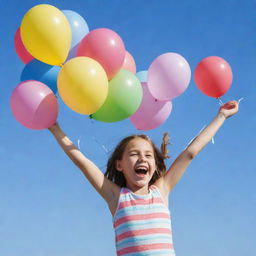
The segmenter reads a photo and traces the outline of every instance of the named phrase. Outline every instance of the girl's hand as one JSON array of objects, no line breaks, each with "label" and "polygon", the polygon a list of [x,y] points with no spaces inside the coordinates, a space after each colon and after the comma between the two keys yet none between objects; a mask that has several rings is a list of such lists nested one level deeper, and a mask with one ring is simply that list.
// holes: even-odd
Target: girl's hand
[{"label": "girl's hand", "polygon": [[221,113],[226,117],[224,118],[228,118],[237,113],[239,108],[239,104],[238,102],[234,100],[235,101],[230,101],[222,105],[219,110],[219,113]]}]

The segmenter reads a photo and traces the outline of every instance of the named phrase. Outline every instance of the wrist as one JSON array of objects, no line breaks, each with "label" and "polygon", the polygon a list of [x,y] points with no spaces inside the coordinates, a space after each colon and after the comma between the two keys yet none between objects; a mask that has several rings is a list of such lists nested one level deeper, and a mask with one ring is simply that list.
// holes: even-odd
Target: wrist
[{"label": "wrist", "polygon": [[217,117],[222,119],[225,120],[227,119],[226,115],[222,112],[219,112],[217,116]]},{"label": "wrist", "polygon": [[56,122],[55,124],[54,124],[50,127],[48,128],[53,134],[61,130],[60,129],[60,128]]}]

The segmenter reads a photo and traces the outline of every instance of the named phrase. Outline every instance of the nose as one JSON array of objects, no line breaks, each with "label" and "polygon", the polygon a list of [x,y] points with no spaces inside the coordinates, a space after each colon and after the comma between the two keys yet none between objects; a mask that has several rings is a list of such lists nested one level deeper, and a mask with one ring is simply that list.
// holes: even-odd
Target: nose
[{"label": "nose", "polygon": [[141,154],[140,154],[138,159],[140,163],[141,162],[145,162],[146,160],[146,159],[145,155]]}]

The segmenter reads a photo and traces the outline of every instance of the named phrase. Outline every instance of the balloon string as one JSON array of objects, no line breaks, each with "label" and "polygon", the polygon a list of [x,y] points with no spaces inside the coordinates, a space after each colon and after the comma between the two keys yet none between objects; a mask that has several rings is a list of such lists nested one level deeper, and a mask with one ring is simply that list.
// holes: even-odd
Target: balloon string
[{"label": "balloon string", "polygon": [[[99,145],[100,145],[100,147],[104,150],[107,155],[110,151],[105,145],[100,143],[96,138],[95,136],[92,136],[93,140]],[[92,118],[92,115],[90,115],[89,118],[92,125],[95,123],[95,119]]]},{"label": "balloon string", "polygon": [[[189,148],[188,147],[196,138],[201,132],[205,127],[206,125],[203,126],[203,127],[195,137],[193,137],[187,145],[185,149]],[[217,98],[217,99],[219,103],[219,105],[223,105],[223,103],[221,99],[219,98]],[[212,144],[215,144],[215,141],[213,136],[211,140]],[[244,98],[243,97],[239,99],[238,102],[239,104]]]},{"label": "balloon string", "polygon": [[224,104],[223,103],[221,99],[219,98],[217,98],[220,106]]},{"label": "balloon string", "polygon": [[81,150],[80,145],[80,139],[78,139],[77,142],[78,149]]},{"label": "balloon string", "polygon": [[105,152],[107,154],[111,151],[107,149],[104,144],[99,143],[95,136],[92,137],[95,142],[99,145],[101,146],[101,147]]},{"label": "balloon string", "polygon": [[243,97],[239,99],[238,102],[239,104],[244,98]]},{"label": "balloon string", "polygon": [[[217,98],[219,102],[219,105],[223,105],[224,104],[220,98]],[[239,99],[238,102],[239,104],[244,98],[243,97]]]},{"label": "balloon string", "polygon": [[[206,126],[205,124],[197,134],[196,136],[191,139],[187,145],[184,150],[188,148],[188,147],[198,136],[203,130]],[[214,138],[213,136],[211,140],[212,144],[215,144]]]},{"label": "balloon string", "polygon": [[[101,146],[101,147],[105,152],[107,154],[111,151],[107,149],[105,145],[99,143],[94,136],[92,137],[95,142]],[[80,151],[81,149],[80,143],[81,141],[79,138],[77,141],[77,146]]]}]

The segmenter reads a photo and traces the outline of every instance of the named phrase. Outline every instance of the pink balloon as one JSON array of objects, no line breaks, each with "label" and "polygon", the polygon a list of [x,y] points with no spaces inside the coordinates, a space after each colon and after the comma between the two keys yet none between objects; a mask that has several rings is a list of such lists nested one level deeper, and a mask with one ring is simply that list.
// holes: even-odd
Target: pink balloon
[{"label": "pink balloon", "polygon": [[176,53],[166,53],[157,57],[152,63],[149,68],[148,73],[148,85],[150,91],[154,97],[160,100],[169,100],[174,98],[178,96],[186,90],[189,84],[191,77],[191,72],[190,67],[187,61],[180,55]]},{"label": "pink balloon", "polygon": [[96,29],[90,32],[83,38],[78,47],[77,56],[86,56],[92,58],[97,61],[102,65],[106,72],[109,80],[114,77],[116,73],[120,70],[123,64],[125,56],[125,47],[123,42],[120,36],[115,32],[109,29],[103,28],[99,28],[101,29]]},{"label": "pink balloon", "polygon": [[53,92],[44,84],[40,82],[32,80],[28,80],[23,82],[22,82],[16,87],[12,93],[10,101],[11,109],[14,116],[16,120],[26,127],[32,129],[36,130],[49,128],[51,126],[56,122],[58,113],[58,107],[57,100]]},{"label": "pink balloon", "polygon": [[28,63],[33,59],[34,59],[32,55],[28,52],[24,46],[24,45],[21,39],[20,32],[20,28],[18,28],[15,34],[14,41],[15,49],[18,56],[19,56],[23,63],[27,64]]},{"label": "pink balloon", "polygon": [[147,83],[141,83],[143,88],[143,98],[141,104],[139,108],[130,118],[130,120],[135,127],[139,130],[150,130],[156,128],[165,122],[169,116],[171,112],[172,108],[172,103],[169,101],[159,101],[154,98],[150,92],[148,88]]},{"label": "pink balloon", "polygon": [[134,59],[132,55],[127,51],[126,52],[124,60],[122,67],[122,69],[125,69],[133,73],[134,74],[136,74],[136,64]]}]

